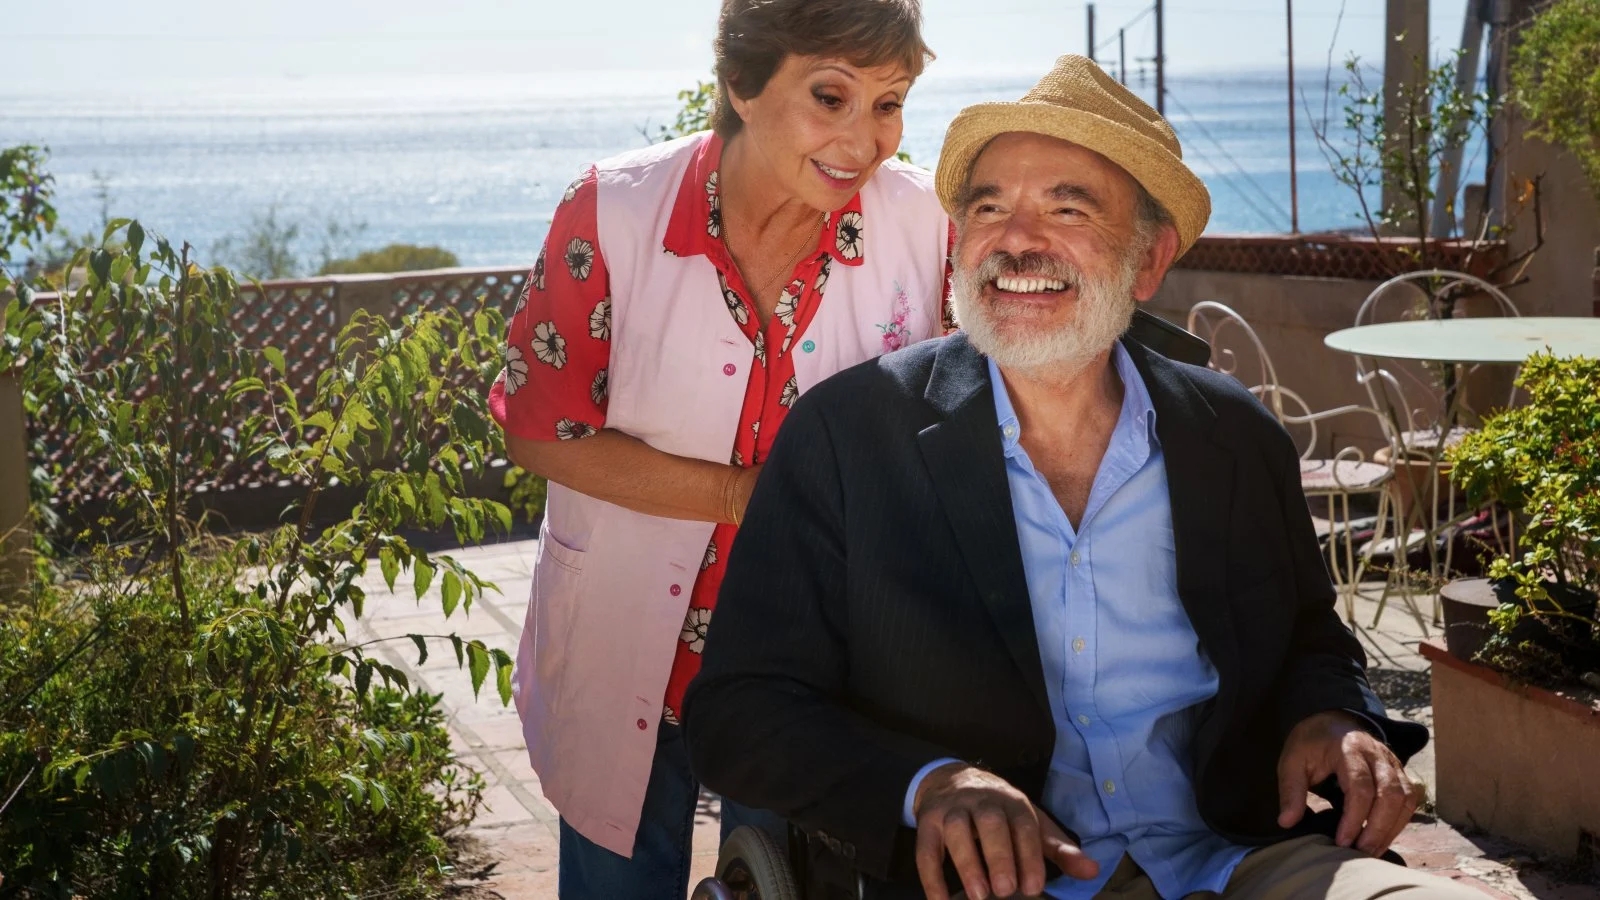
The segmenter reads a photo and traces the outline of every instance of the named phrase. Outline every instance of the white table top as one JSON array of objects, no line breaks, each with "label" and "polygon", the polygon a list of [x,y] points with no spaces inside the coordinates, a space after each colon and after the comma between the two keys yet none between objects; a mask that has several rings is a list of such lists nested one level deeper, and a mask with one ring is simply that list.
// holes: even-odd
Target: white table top
[{"label": "white table top", "polygon": [[1576,317],[1509,317],[1406,321],[1354,327],[1334,332],[1325,337],[1326,347],[1360,356],[1445,362],[1476,363],[1520,363],[1533,353],[1548,349],[1559,357],[1583,356],[1600,359],[1600,318]]}]

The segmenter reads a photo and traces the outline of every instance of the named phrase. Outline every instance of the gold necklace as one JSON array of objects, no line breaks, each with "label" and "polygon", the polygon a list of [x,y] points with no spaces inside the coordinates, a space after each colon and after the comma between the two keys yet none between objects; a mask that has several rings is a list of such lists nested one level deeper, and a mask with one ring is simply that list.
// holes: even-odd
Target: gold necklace
[{"label": "gold necklace", "polygon": [[[777,274],[751,296],[751,302],[754,303],[777,285],[780,280],[787,279],[792,273],[794,267],[809,248],[814,248],[823,227],[827,220],[827,214],[823,213],[819,219],[816,226],[809,236],[787,263],[779,269]],[[729,255],[733,256],[730,248]],[[726,247],[726,237],[724,243]]]}]

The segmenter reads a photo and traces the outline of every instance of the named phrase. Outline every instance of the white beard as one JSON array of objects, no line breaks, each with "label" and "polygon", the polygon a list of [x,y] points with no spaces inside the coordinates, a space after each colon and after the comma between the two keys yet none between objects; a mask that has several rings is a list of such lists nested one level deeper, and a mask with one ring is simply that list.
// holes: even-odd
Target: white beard
[{"label": "white beard", "polygon": [[[1075,376],[1112,347],[1129,326],[1136,306],[1133,290],[1142,253],[1129,252],[1119,270],[1103,276],[1089,276],[1063,260],[1050,259],[1045,272],[1012,273],[998,256],[991,255],[972,270],[954,269],[951,300],[957,321],[974,347],[1003,367],[1063,381]],[[983,290],[1000,274],[1034,274],[1065,281],[1077,289],[1071,317],[1053,329],[1034,328],[1029,318],[992,303],[983,297]]]}]

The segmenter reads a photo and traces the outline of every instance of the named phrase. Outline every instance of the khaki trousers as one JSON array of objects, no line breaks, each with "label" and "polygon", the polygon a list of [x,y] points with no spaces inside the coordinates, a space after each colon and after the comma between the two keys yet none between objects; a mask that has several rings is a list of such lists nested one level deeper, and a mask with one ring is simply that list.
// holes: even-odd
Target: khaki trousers
[{"label": "khaki trousers", "polygon": [[[1238,865],[1220,900],[1426,900],[1487,900],[1482,893],[1444,878],[1377,859],[1355,850],[1338,847],[1330,838],[1316,834],[1254,850]],[[1160,897],[1150,880],[1127,855],[1095,900],[1178,900]],[[1220,896],[1208,891],[1189,895],[1194,900],[1206,900]]]}]

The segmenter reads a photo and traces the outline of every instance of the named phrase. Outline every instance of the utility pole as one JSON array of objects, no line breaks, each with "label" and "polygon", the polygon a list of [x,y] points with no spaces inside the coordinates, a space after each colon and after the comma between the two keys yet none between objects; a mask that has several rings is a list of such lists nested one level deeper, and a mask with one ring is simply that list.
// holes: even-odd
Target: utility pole
[{"label": "utility pole", "polygon": [[1096,55],[1095,26],[1095,5],[1092,3],[1087,3],[1087,49],[1086,54],[1091,61],[1095,61]]},{"label": "utility pole", "polygon": [[1119,28],[1118,33],[1119,61],[1119,81],[1124,87],[1127,83],[1125,36],[1125,28]]},{"label": "utility pole", "polygon": [[1295,111],[1295,78],[1293,30],[1293,0],[1285,0],[1286,7],[1288,65],[1288,113],[1289,135],[1289,164],[1291,203],[1291,234],[1299,234],[1298,209]]},{"label": "utility pole", "polygon": [[[1465,211],[1454,208],[1459,188],[1464,146],[1467,136],[1465,123],[1460,123],[1451,132],[1444,156],[1440,163],[1437,189],[1429,222],[1432,237],[1442,239],[1449,237],[1458,221],[1465,221]],[[1469,95],[1476,89],[1486,13],[1492,13],[1486,0],[1468,0],[1463,25],[1463,32],[1456,74],[1456,89],[1465,95]]]},{"label": "utility pole", "polygon": [[1156,109],[1160,115],[1165,116],[1165,65],[1164,42],[1164,15],[1163,0],[1154,0],[1156,49],[1155,53],[1156,79]]}]

